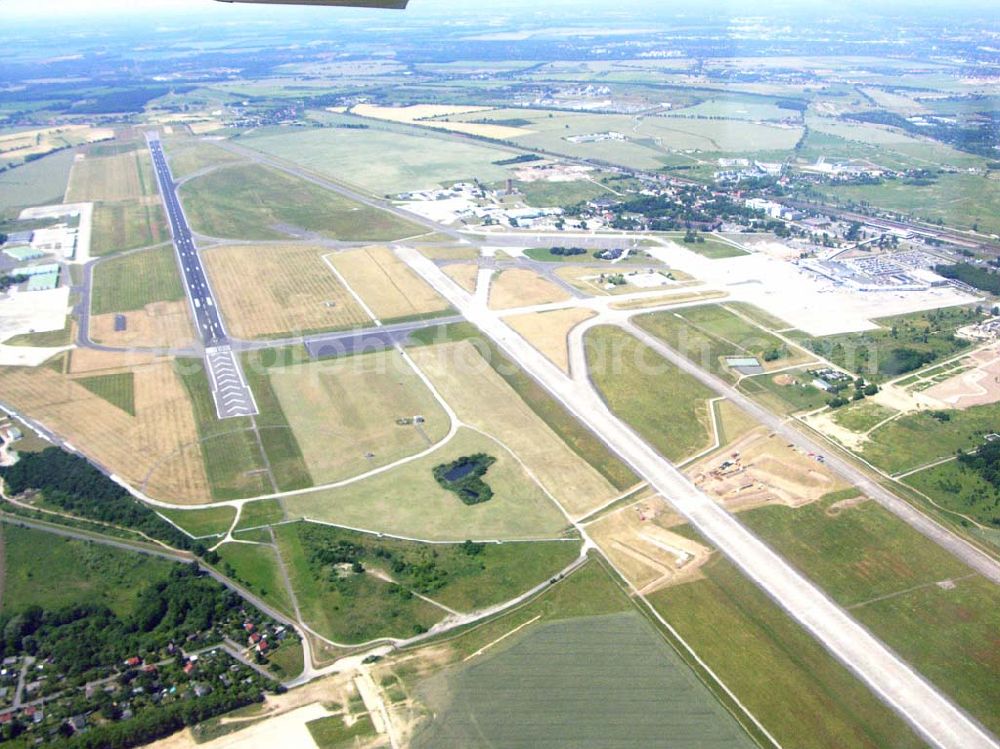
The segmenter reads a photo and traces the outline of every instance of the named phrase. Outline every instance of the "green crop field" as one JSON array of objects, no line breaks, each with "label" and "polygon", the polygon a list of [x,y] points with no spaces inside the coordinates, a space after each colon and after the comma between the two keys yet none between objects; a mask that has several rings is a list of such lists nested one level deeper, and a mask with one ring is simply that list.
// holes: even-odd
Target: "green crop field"
[{"label": "green crop field", "polygon": [[[463,427],[452,439],[430,454],[390,470],[344,486],[285,498],[284,503],[291,518],[302,517],[374,531],[430,540],[451,541],[558,537],[566,527],[565,518],[509,452],[489,437]],[[484,478],[495,494],[489,502],[471,506],[463,504],[456,495],[442,488],[433,478],[432,471],[435,466],[482,452],[498,458]]]},{"label": "green crop field", "polygon": [[636,613],[622,613],[534,625],[523,635],[467,665],[429,680],[420,691],[436,717],[427,729],[417,734],[414,746],[440,749],[506,746],[658,746],[668,737],[670,748],[753,747],[754,743],[647,621]]},{"label": "green crop field", "polygon": [[588,331],[584,339],[590,376],[612,411],[638,431],[651,444],[670,460],[679,461],[708,447],[712,440],[708,400],[715,394],[695,379],[649,349],[637,339],[620,329],[612,326],[599,326]]},{"label": "green crop field", "polygon": [[293,612],[293,607],[277,560],[275,548],[269,545],[238,543],[226,543],[219,547],[218,552],[222,560],[220,567],[224,573],[276,608],[290,616]]},{"label": "green crop field", "polygon": [[651,594],[649,601],[783,746],[816,749],[840,749],[848,746],[869,749],[924,747],[922,740],[862,683],[728,561],[717,556],[700,569],[705,578]]},{"label": "green crop field", "polygon": [[172,509],[157,509],[158,513],[164,516],[190,534],[196,537],[220,536],[226,533],[231,526],[236,513],[235,508],[227,506],[188,510]]},{"label": "green crop field", "polygon": [[119,615],[131,614],[136,604],[135,589],[155,581],[167,578],[174,563],[132,552],[86,542],[58,537],[42,531],[17,527],[5,523],[0,528],[3,538],[3,587],[2,610],[4,614],[18,612],[35,605],[51,609],[87,603],[105,605]]},{"label": "green crop field", "polygon": [[91,252],[92,256],[101,256],[116,252],[150,246],[168,241],[170,236],[162,206],[159,202],[139,201],[96,204],[94,212]]},{"label": "green crop field", "polygon": [[938,412],[916,412],[907,414],[890,422],[871,433],[870,439],[863,444],[861,455],[871,463],[892,474],[908,471],[952,455],[959,449],[971,450],[983,444],[984,435],[996,431],[1000,418],[1000,404],[990,404],[962,410],[948,410],[946,420],[937,419]]},{"label": "green crop field", "polygon": [[307,524],[281,525],[275,529],[279,551],[289,572],[292,585],[304,619],[319,633],[341,643],[360,643],[382,637],[406,637],[423,632],[445,617],[445,611],[415,596],[408,589],[385,581],[371,574],[359,573],[322,564],[312,554],[313,550],[302,540]]},{"label": "green crop field", "polygon": [[192,359],[177,359],[175,365],[191,401],[200,440],[200,447],[213,498],[217,500],[238,499],[272,492],[273,488],[267,479],[264,462],[249,417],[232,418],[222,421],[218,419],[203,361]]},{"label": "green crop field", "polygon": [[881,327],[868,331],[816,338],[797,332],[789,334],[804,346],[845,369],[875,380],[889,379],[955,354],[968,347],[969,343],[954,336],[955,330],[981,318],[972,307],[951,307],[874,320]]},{"label": "green crop field", "polygon": [[378,196],[430,188],[474,178],[486,183],[504,180],[508,175],[508,170],[493,163],[510,157],[512,153],[496,148],[447,137],[436,133],[426,133],[414,128],[395,128],[391,131],[373,127],[369,130],[323,128],[273,135],[253,136],[241,139],[242,144],[300,165],[335,180],[358,186]]},{"label": "green crop field", "polygon": [[74,162],[74,150],[65,150],[7,171],[0,174],[0,217],[15,216],[20,208],[58,203],[62,203],[67,186],[70,171]]},{"label": "green crop field", "polygon": [[184,291],[177,266],[173,247],[165,247],[141,251],[103,261],[94,268],[91,302],[91,313],[95,315],[140,310],[150,303],[165,301],[179,301],[184,299]]},{"label": "green crop field", "polygon": [[330,238],[363,241],[386,241],[424,233],[424,229],[383,211],[356,203],[333,192],[275,169],[253,165],[240,165],[210,173],[184,184],[179,190],[193,230],[214,237],[251,240],[273,240],[287,238],[291,232],[315,232]]},{"label": "green crop field", "polygon": [[120,373],[79,378],[74,381],[129,414],[135,417],[134,388],[134,376],[132,372]]},{"label": "green crop field", "polygon": [[972,469],[956,461],[950,461],[907,476],[903,481],[928,496],[937,504],[947,510],[967,517],[994,530],[994,534],[987,534],[987,538],[992,537],[994,545],[1000,545],[1000,491]]},{"label": "green crop field", "polygon": [[875,634],[993,731],[1000,727],[1000,716],[995,709],[995,696],[1000,687],[1000,652],[988,646],[1000,628],[1000,591],[949,554],[871,501],[832,514],[828,512],[831,502],[827,500],[797,509],[774,506],[743,512],[740,519],[761,538],[828,593],[839,604],[846,607]]},{"label": "green crop field", "polygon": [[791,349],[780,339],[747,321],[719,305],[706,305],[683,309],[677,312],[662,312],[636,317],[636,324],[703,368],[730,380],[736,380],[736,373],[725,365],[724,356],[750,356],[762,359],[770,352],[778,355],[772,362],[785,367],[800,359],[800,353]]},{"label": "green crop field", "polygon": [[350,557],[361,562],[366,569],[388,574],[401,585],[447,606],[466,613],[511,599],[552,578],[579,556],[580,544],[578,540],[477,544],[426,544],[376,536],[318,524],[298,524],[298,537],[308,551],[327,549],[351,549]]}]

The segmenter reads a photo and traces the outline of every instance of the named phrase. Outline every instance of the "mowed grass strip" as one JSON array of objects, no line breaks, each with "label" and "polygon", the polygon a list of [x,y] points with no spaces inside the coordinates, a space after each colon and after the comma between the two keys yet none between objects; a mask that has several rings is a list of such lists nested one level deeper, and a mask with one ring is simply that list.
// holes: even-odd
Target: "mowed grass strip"
[{"label": "mowed grass strip", "polygon": [[321,258],[329,249],[297,245],[256,247],[224,245],[212,248],[202,254],[202,259],[229,331],[237,338],[256,339],[301,335],[371,325],[370,318]]},{"label": "mowed grass strip", "polygon": [[144,148],[111,156],[91,157],[75,162],[70,177],[67,193],[67,202],[119,201],[139,198],[156,193],[157,186],[150,156]]},{"label": "mowed grass strip", "polygon": [[420,690],[436,717],[427,729],[417,734],[415,746],[447,749],[481,745],[500,746],[557,745],[566,746],[661,746],[667,736],[670,747],[678,749],[731,749],[756,746],[742,728],[638,611],[538,624],[467,665],[432,678]]},{"label": "mowed grass strip", "polygon": [[202,359],[177,359],[175,365],[191,402],[198,433],[200,448],[213,499],[218,500],[238,499],[269,493],[274,490],[267,478],[265,465],[249,417],[243,417],[219,420]]},{"label": "mowed grass strip", "polygon": [[476,544],[471,543],[431,544],[400,540],[315,524],[305,524],[297,530],[307,550],[338,549],[350,550],[350,556],[374,574],[390,577],[402,586],[460,611],[469,612],[509,600],[554,577],[580,555],[580,540]]},{"label": "mowed grass strip", "polygon": [[94,211],[91,255],[97,256],[159,244],[171,240],[162,204],[151,199],[140,201],[129,201],[97,204]]},{"label": "mowed grass strip", "polygon": [[235,508],[227,506],[188,510],[158,509],[158,513],[166,517],[172,522],[193,536],[198,537],[219,536],[225,534],[231,526],[236,514]]},{"label": "mowed grass strip", "polygon": [[380,579],[376,576],[322,564],[313,555],[302,537],[308,526],[303,523],[278,526],[275,530],[279,551],[289,572],[295,594],[305,621],[320,634],[343,644],[357,644],[383,637],[405,637],[424,632],[446,616],[445,611],[416,597],[406,589]]},{"label": "mowed grass strip", "polygon": [[[370,354],[272,368],[268,370],[269,385],[297,439],[308,472],[317,483],[328,483],[364,473],[421,452],[443,439],[450,429],[449,417],[419,376],[394,349]],[[423,416],[423,424],[414,423],[415,416]]]},{"label": "mowed grass strip", "polygon": [[1000,729],[995,697],[1000,690],[1000,650],[990,646],[1000,628],[1000,589],[973,574],[972,570],[873,502],[829,512],[830,500],[795,509],[773,506],[741,513],[741,521],[817,584],[906,660],[994,732]]},{"label": "mowed grass strip", "polygon": [[669,460],[679,461],[708,447],[712,438],[708,401],[715,394],[695,379],[661,357],[625,331],[613,326],[598,326],[588,331],[584,339],[590,376],[612,411],[634,428]]},{"label": "mowed grass strip", "polygon": [[[430,454],[374,476],[340,487],[284,498],[289,517],[299,517],[408,537],[440,541],[538,539],[560,537],[568,525],[566,519],[512,455],[494,440],[470,429],[462,428],[452,439]],[[435,466],[483,452],[498,459],[483,478],[495,493],[490,501],[471,506],[463,504],[457,495],[442,488],[433,478],[432,471]]]},{"label": "mowed grass strip", "polygon": [[111,258],[100,263],[93,269],[93,286],[91,296],[91,314],[95,315],[142,310],[148,303],[180,301],[185,298],[173,247],[168,247],[140,251],[120,257]]},{"label": "mowed grass strip", "polygon": [[717,556],[700,570],[705,578],[650,594],[649,601],[782,746],[818,749],[840,749],[847,746],[871,749],[924,747],[922,740],[862,683],[728,561]]},{"label": "mowed grass strip", "polygon": [[401,322],[412,319],[418,319],[447,311],[450,305],[432,287],[416,274],[387,247],[372,247],[333,254],[328,257],[347,283],[365,302],[377,317],[384,322]]},{"label": "mowed grass strip", "polygon": [[79,378],[75,379],[79,384],[132,416],[136,415],[135,406],[134,375],[131,371],[111,374]]},{"label": "mowed grass strip", "polygon": [[221,568],[224,573],[273,606],[289,616],[293,615],[293,607],[279,565],[274,547],[269,545],[240,543],[225,543],[217,549],[222,561]]},{"label": "mowed grass strip", "polygon": [[17,527],[6,523],[0,526],[4,544],[2,614],[15,614],[33,606],[55,609],[87,603],[105,605],[120,616],[131,614],[137,603],[135,591],[145,585],[168,577],[175,563],[145,555],[87,542],[58,537],[42,531]]},{"label": "mowed grass strip", "polygon": [[237,529],[253,529],[281,522],[285,519],[285,513],[278,499],[266,499],[247,503],[243,505]]},{"label": "mowed grass strip", "polygon": [[317,233],[330,238],[357,241],[387,241],[423,233],[423,229],[383,211],[354,202],[333,192],[275,169],[254,165],[239,165],[210,173],[192,180],[181,187],[180,194],[193,230],[214,237],[253,240],[275,240],[289,237],[287,229]]}]

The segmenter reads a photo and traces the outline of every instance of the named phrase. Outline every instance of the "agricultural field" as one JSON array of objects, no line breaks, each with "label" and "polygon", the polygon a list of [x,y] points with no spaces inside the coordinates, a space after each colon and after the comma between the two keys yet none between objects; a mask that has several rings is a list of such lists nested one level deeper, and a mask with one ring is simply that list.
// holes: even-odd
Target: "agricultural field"
[{"label": "agricultural field", "polygon": [[[284,502],[290,518],[300,517],[379,532],[430,540],[449,541],[500,539],[534,539],[559,537],[568,525],[566,519],[512,455],[493,439],[467,428],[461,428],[453,438],[430,454],[373,476],[333,489],[325,489],[285,498]],[[473,506],[463,504],[455,494],[442,488],[431,474],[435,466],[483,452],[497,458],[484,479],[495,494],[490,501]]]},{"label": "agricultural field", "polygon": [[570,298],[569,292],[532,270],[515,268],[502,270],[493,276],[489,294],[489,305],[491,309],[500,310],[563,301]]},{"label": "agricultural field", "polygon": [[[430,379],[436,389],[455,411],[462,422],[490,434],[515,453],[539,482],[574,518],[583,515],[616,495],[619,491],[565,443],[518,395],[490,365],[470,342],[462,342],[412,349],[411,354],[417,364]],[[474,389],[469,387],[470,382],[476,382]]]},{"label": "agricultural field", "polygon": [[17,168],[27,163],[35,163],[43,157],[55,151],[109,139],[114,136],[114,131],[106,128],[91,127],[87,125],[67,125],[35,129],[20,129],[0,134],[0,167],[7,169]]},{"label": "agricultural field", "polygon": [[375,315],[384,323],[399,322],[436,316],[450,310],[447,301],[417,275],[387,247],[373,247],[331,254],[327,257],[352,290],[360,296]]},{"label": "agricultural field", "polygon": [[[188,396],[169,359],[159,359],[147,364],[132,366],[134,416],[76,381],[74,375],[65,375],[48,368],[31,369],[7,368],[0,370],[0,386],[7,401],[45,424],[72,444],[152,497],[180,504],[201,503],[209,498],[208,484],[197,445],[198,435]],[[109,369],[100,374],[121,373],[119,355],[91,352],[95,358],[108,358]],[[99,372],[92,370],[84,376],[91,377]]]},{"label": "agricultural field", "polygon": [[857,504],[849,500],[846,506],[824,501],[796,509],[765,507],[741,514],[741,521],[815,582],[911,664],[994,732],[1000,725],[994,698],[1000,683],[997,652],[984,646],[1000,626],[1000,593],[993,585],[871,501]]},{"label": "agricultural field", "polygon": [[246,340],[294,336],[363,326],[370,323],[368,316],[323,260],[326,250],[320,247],[293,245],[242,246],[238,245],[222,245],[203,252],[202,259],[228,330],[234,337]]},{"label": "agricultural field", "polygon": [[193,231],[213,237],[249,240],[282,240],[294,235],[316,233],[328,238],[356,241],[386,241],[422,233],[420,228],[383,211],[358,204],[333,192],[275,169],[254,165],[237,165],[192,179],[178,190]]},{"label": "agricultural field", "polygon": [[159,302],[176,302],[184,299],[184,292],[173,247],[167,247],[140,251],[106,260],[97,265],[93,272],[93,284],[91,300],[91,313],[95,315],[142,310],[148,305]]},{"label": "agricultural field", "polygon": [[720,305],[705,305],[672,312],[660,312],[636,318],[636,324],[705,369],[732,381],[738,378],[737,373],[725,365],[725,356],[748,356],[758,358],[766,368],[785,367],[809,360],[808,353],[790,347],[782,340]]},{"label": "agricultural field", "polygon": [[[417,374],[396,351],[389,351],[268,369],[270,384],[296,437],[310,475],[316,484],[331,483],[381,467],[426,450],[447,436],[450,426],[448,416]],[[423,417],[422,424],[412,421],[418,415]]]},{"label": "agricultural field", "polygon": [[594,311],[578,308],[517,315],[505,318],[505,322],[548,358],[552,363],[561,368],[564,372],[569,373],[568,336],[575,327],[595,315]]},{"label": "agricultural field", "polygon": [[436,717],[430,727],[416,736],[415,747],[451,748],[553,744],[580,746],[656,746],[668,735],[671,747],[699,749],[749,747],[755,745],[738,724],[643,617],[634,612],[535,624],[526,633],[465,665],[427,681],[420,693]]},{"label": "agricultural field", "polygon": [[136,605],[135,589],[158,580],[166,580],[175,563],[145,555],[82,541],[59,537],[45,532],[3,523],[0,527],[3,551],[2,585],[4,593],[0,610],[5,614],[21,612],[34,605],[53,610],[68,606],[86,604],[105,605],[121,617],[132,613]]},{"label": "agricultural field", "polygon": [[395,130],[370,129],[365,130],[325,128],[253,136],[241,139],[242,144],[313,170],[333,180],[350,183],[378,196],[433,188],[475,178],[486,184],[507,179],[508,170],[493,163],[511,157],[511,152],[490,146],[450,139],[444,136],[415,129]]},{"label": "agricultural field", "polygon": [[111,156],[95,157],[86,157],[74,163],[66,195],[66,202],[116,202],[137,199],[156,194],[158,189],[150,155],[147,150],[135,150]]},{"label": "agricultural field", "polygon": [[584,340],[591,379],[613,412],[629,424],[670,461],[680,461],[708,447],[712,442],[711,418],[708,401],[714,393],[624,331],[610,326],[599,326],[588,331]]},{"label": "agricultural field", "polygon": [[22,208],[63,202],[69,176],[74,160],[74,153],[68,150],[59,152],[0,174],[0,217],[16,217]]},{"label": "agricultural field", "polygon": [[94,208],[91,251],[91,256],[101,256],[121,251],[147,247],[169,241],[170,235],[162,205],[157,199],[151,199],[109,203],[99,203]]},{"label": "agricultural field", "polygon": [[783,746],[834,749],[845,747],[916,749],[925,743],[863,684],[726,559],[718,555],[700,569],[701,578],[686,584],[669,587],[650,596],[650,602]]}]

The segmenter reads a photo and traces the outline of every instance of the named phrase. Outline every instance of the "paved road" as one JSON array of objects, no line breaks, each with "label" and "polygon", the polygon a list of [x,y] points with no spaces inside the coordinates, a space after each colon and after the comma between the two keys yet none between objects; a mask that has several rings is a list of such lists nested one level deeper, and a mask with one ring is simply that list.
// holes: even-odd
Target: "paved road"
[{"label": "paved road", "polygon": [[497,315],[446,276],[436,265],[413,249],[398,248],[399,256],[497,344],[624,460],[700,532],[735,563],[821,643],[852,670],[932,744],[950,749],[996,749],[999,745],[985,730],[907,665],[819,589],[751,533],[739,521],[695,487],[678,469],[654,450],[634,431],[611,413],[590,384],[573,381],[500,320]]},{"label": "paved road", "polygon": [[764,425],[803,451],[824,456],[826,466],[915,529],[950,552],[972,568],[995,583],[1000,584],[1000,563],[962,539],[883,487],[850,462],[802,432],[791,423],[765,409],[723,380],[699,367],[680,354],[629,321],[623,325],[629,332],[659,354],[749,414],[756,422]]},{"label": "paved road", "polygon": [[445,317],[358,330],[308,338],[304,342],[309,354],[313,359],[365,352],[385,350],[408,342],[412,333],[425,329],[464,321],[463,317],[459,315]]},{"label": "paved road", "polygon": [[149,132],[146,136],[171,232],[182,276],[198,333],[206,348],[206,366],[219,419],[258,414],[258,410],[252,392],[248,386],[238,359],[233,352],[216,302],[176,191],[176,187],[160,142],[158,132]]}]

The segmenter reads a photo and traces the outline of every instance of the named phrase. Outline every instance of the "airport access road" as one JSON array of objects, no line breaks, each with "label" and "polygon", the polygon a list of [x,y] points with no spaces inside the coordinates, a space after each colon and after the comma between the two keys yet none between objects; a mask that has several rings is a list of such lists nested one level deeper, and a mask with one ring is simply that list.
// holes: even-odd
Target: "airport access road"
[{"label": "airport access road", "polygon": [[656,490],[663,498],[833,654],[933,745],[947,749],[998,749],[1000,743],[813,584],[741,524],[736,518],[700,491],[683,474],[612,413],[589,382],[574,381],[500,320],[497,314],[446,276],[435,264],[413,249],[398,246],[396,254],[546,389]]}]

